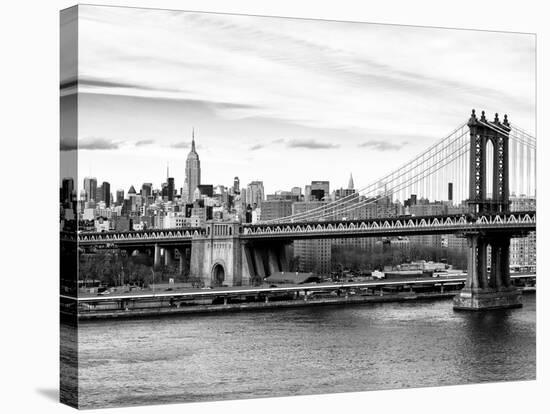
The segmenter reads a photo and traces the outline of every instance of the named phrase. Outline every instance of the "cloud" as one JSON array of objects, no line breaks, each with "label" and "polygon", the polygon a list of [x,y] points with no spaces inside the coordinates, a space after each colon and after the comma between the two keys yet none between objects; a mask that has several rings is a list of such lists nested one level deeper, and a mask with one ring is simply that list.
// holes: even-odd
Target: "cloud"
[{"label": "cloud", "polygon": [[79,140],[72,138],[62,138],[60,144],[60,151],[83,150],[107,150],[118,149],[120,146],[120,142],[109,140],[105,138],[97,137],[90,137]]},{"label": "cloud", "polygon": [[137,90],[151,91],[174,92],[184,92],[184,90],[176,88],[163,88],[155,86],[155,87],[147,85],[140,83],[120,82],[115,80],[107,80],[91,78],[81,78],[76,81],[74,80],[70,80],[61,84],[61,89],[68,87],[77,85],[80,86],[100,88],[132,89]]},{"label": "cloud", "polygon": [[120,147],[120,143],[118,142],[99,137],[88,137],[90,138],[85,138],[79,141],[78,145],[78,149],[83,150],[106,150],[117,149]]},{"label": "cloud", "polygon": [[60,150],[63,151],[67,151],[76,150],[77,148],[77,140],[74,138],[64,138],[62,137],[60,141]]},{"label": "cloud", "polygon": [[340,146],[335,144],[316,141],[312,139],[294,139],[287,142],[287,147],[292,148],[320,149],[324,149],[337,148]]},{"label": "cloud", "polygon": [[144,140],[140,140],[135,142],[135,146],[143,146],[152,144],[155,141],[151,139],[146,139]]},{"label": "cloud", "polygon": [[266,146],[261,144],[257,144],[250,147],[250,149],[248,150],[253,151],[258,150],[263,148]]},{"label": "cloud", "polygon": [[271,142],[274,144],[276,144],[284,142],[284,139],[280,138],[278,139],[276,139]]},{"label": "cloud", "polygon": [[172,143],[170,146],[170,147],[175,148],[187,148],[189,147],[189,143],[186,141],[179,141],[181,142]]},{"label": "cloud", "polygon": [[61,83],[61,89],[67,89],[71,87],[78,86],[81,93],[94,93],[111,94],[125,96],[177,100],[193,107],[200,106],[208,107],[213,110],[223,111],[234,110],[256,110],[261,108],[257,105],[238,102],[224,101],[220,101],[213,99],[191,99],[187,97],[189,91],[185,89],[176,87],[163,87],[155,85],[147,85],[145,82],[141,83],[135,83],[114,81],[89,78],[82,78],[77,80],[71,79]]},{"label": "cloud", "polygon": [[60,84],[60,88],[61,90],[66,89],[77,86],[78,84],[77,80],[73,77],[74,78],[71,78],[61,82]]},{"label": "cloud", "polygon": [[395,151],[400,150],[403,146],[408,145],[406,141],[399,143],[393,143],[389,141],[381,140],[370,140],[359,144],[358,146],[362,148],[371,148],[375,150],[382,151]]}]

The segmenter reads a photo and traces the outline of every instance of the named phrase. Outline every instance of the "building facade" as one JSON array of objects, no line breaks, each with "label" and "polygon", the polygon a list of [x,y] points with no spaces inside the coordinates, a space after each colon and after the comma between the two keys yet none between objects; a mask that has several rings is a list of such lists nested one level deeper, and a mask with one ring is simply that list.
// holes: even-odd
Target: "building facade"
[{"label": "building facade", "polygon": [[267,200],[262,203],[261,212],[261,220],[266,221],[283,218],[292,215],[292,207],[293,201],[284,199],[273,199],[271,200]]},{"label": "building facade", "polygon": [[[536,232],[530,232],[527,237],[521,238],[512,238],[510,244],[510,265],[516,267],[536,266]],[[521,211],[536,210],[536,199],[529,197],[510,197],[510,211]]]},{"label": "building facade", "polygon": [[263,181],[253,181],[248,184],[246,194],[246,203],[252,207],[257,206],[255,207],[260,207],[264,199],[264,190]]},{"label": "building facade", "polygon": [[[326,275],[330,274],[331,268],[331,252],[332,240],[328,239],[314,239],[310,240],[295,240],[293,244],[294,250],[294,257],[297,262],[299,271],[306,272],[312,272],[319,275]],[[311,202],[296,202],[292,204],[292,214],[297,214],[306,212],[326,205],[327,203],[323,201],[313,201]]]}]

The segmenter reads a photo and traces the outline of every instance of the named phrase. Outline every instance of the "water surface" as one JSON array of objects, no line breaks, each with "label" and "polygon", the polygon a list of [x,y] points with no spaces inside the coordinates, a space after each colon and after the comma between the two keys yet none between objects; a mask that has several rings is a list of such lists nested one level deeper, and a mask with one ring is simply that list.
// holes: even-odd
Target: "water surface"
[{"label": "water surface", "polygon": [[476,313],[453,311],[451,300],[333,306],[268,310],[225,314],[187,315],[145,319],[84,322],[79,325],[79,385],[81,407],[95,407],[199,401],[370,390],[485,382],[535,379],[536,362],[535,317],[535,295],[525,295],[524,308]]}]

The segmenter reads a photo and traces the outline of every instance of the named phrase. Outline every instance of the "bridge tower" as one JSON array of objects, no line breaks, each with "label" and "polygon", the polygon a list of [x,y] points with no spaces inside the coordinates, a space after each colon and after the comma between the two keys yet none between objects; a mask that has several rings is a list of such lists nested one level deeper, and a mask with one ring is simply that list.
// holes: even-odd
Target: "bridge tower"
[{"label": "bridge tower", "polygon": [[[470,184],[468,205],[471,213],[496,213],[509,211],[509,133],[511,129],[506,114],[501,124],[497,113],[493,122],[487,122],[484,110],[479,120],[476,116],[474,109],[468,123],[470,131]],[[487,175],[487,165],[492,160],[492,178]],[[489,145],[493,147],[493,159],[488,161]],[[492,183],[492,193],[488,193],[489,179]]]},{"label": "bridge tower", "polygon": [[[496,113],[493,122],[487,121],[484,110],[478,120],[474,109],[468,123],[470,131],[470,182],[468,206],[470,214],[475,218],[482,215],[508,213],[510,208],[509,191],[509,151],[508,146],[510,127],[506,114],[502,123]],[[510,239],[525,234],[515,234],[496,229],[492,231],[474,231],[465,233],[468,243],[468,260],[467,279],[464,289],[454,298],[454,308],[461,310],[477,310],[516,307],[521,307],[521,292],[510,284],[509,263]],[[492,163],[492,176],[488,175],[487,169],[488,163]],[[493,158],[489,160],[489,144],[493,149]],[[488,182],[492,182],[492,192],[488,192]],[[488,254],[490,254],[490,266],[488,269]]]}]

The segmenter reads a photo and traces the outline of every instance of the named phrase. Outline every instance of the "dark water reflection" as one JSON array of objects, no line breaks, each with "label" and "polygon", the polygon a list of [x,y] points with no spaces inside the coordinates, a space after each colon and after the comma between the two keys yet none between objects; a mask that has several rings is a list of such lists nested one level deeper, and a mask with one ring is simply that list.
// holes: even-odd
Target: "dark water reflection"
[{"label": "dark water reflection", "polygon": [[343,307],[322,307],[138,320],[90,322],[81,324],[79,331],[79,351],[80,397],[82,407],[146,404],[323,393],[513,380],[535,379],[535,295],[526,295],[522,309],[476,313],[453,312],[450,301],[375,304]]}]

